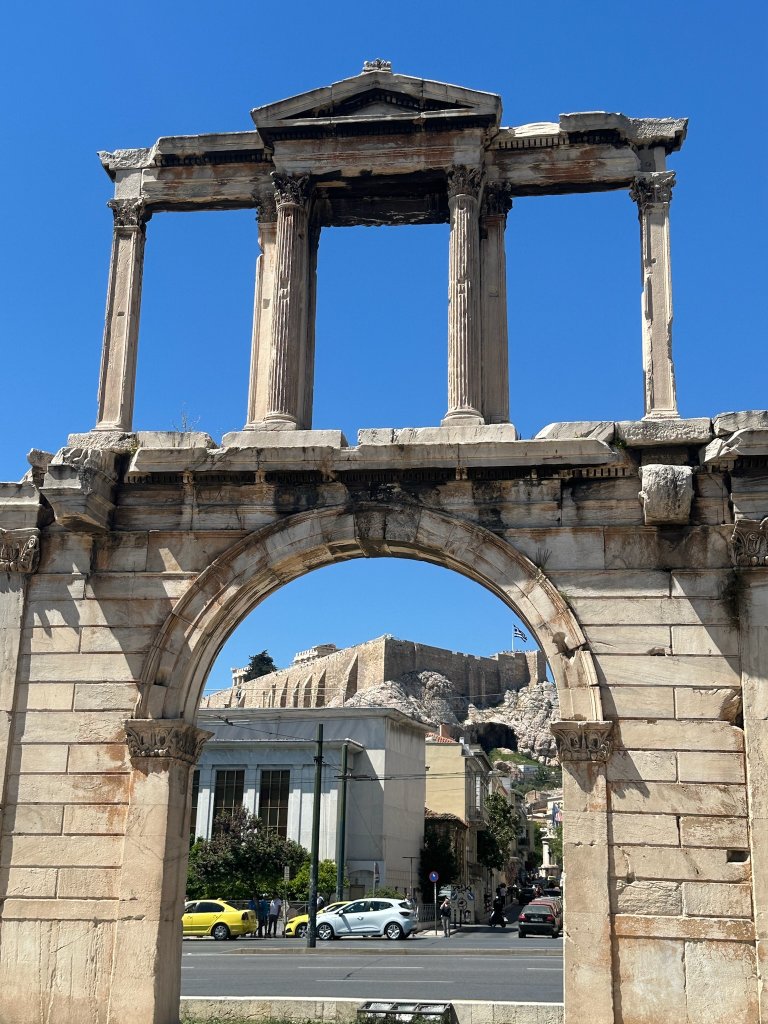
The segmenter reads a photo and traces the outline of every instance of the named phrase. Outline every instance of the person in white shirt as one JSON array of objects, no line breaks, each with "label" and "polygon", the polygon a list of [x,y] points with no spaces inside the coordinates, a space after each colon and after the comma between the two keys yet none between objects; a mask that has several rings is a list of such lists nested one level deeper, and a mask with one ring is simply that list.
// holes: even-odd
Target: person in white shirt
[{"label": "person in white shirt", "polygon": [[274,894],[269,906],[269,912],[267,936],[277,937],[277,925],[282,905],[282,901],[279,896]]}]

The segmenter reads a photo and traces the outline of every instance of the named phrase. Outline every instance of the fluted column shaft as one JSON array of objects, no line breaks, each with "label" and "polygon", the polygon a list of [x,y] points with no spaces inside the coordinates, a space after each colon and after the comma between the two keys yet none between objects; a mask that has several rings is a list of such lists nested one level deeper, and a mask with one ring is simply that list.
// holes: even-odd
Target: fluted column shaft
[{"label": "fluted column shaft", "polygon": [[307,294],[308,254],[307,178],[273,174],[277,212],[270,363],[265,424],[294,430],[302,420],[300,374],[303,348],[306,341],[308,298]]},{"label": "fluted column shaft", "polygon": [[448,410],[443,421],[444,425],[459,423],[479,424],[484,421],[480,412],[482,399],[481,354],[480,255],[478,199],[481,181],[481,170],[458,166],[453,168],[448,177],[448,191],[450,218],[449,263],[448,352]]},{"label": "fluted column shaft", "polygon": [[256,279],[252,336],[247,418],[244,429],[254,429],[264,421],[268,407],[268,393],[270,362],[273,300],[277,222],[277,211],[272,193],[257,197],[258,221],[258,241],[260,252],[256,265]]},{"label": "fluted column shaft", "polygon": [[672,299],[669,220],[669,209],[675,177],[673,172],[659,171],[644,174],[636,178],[629,193],[638,206],[641,236],[643,361],[645,418],[666,418],[678,416],[672,346]]},{"label": "fluted column shaft", "polygon": [[512,205],[508,182],[493,182],[486,185],[480,228],[480,273],[482,289],[482,401],[481,412],[486,423],[507,423],[509,419],[509,363],[507,309],[505,236],[507,214]]},{"label": "fluted column shaft", "polygon": [[108,202],[114,217],[114,226],[99,384],[96,430],[131,431],[133,414],[146,225],[151,215],[141,199],[121,199]]}]

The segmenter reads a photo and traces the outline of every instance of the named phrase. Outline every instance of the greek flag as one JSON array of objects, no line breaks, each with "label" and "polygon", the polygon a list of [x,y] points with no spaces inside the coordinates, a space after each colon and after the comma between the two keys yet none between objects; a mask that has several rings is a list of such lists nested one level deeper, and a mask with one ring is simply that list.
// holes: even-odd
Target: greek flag
[{"label": "greek flag", "polygon": [[522,640],[523,642],[527,642],[528,638],[526,634],[515,624],[513,631],[514,638]]}]

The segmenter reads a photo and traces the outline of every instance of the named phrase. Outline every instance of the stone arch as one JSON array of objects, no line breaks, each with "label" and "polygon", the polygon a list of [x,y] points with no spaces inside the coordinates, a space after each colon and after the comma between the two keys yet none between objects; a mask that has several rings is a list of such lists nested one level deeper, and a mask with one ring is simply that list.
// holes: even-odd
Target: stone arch
[{"label": "stone arch", "polygon": [[[524,620],[549,660],[560,697],[562,721],[554,729],[563,766],[564,799],[569,821],[564,847],[565,870],[579,883],[569,902],[568,932],[564,955],[564,997],[567,1021],[572,1008],[590,1005],[593,1024],[613,1024],[613,963],[609,882],[606,768],[612,723],[603,721],[600,691],[593,660],[580,625],[564,598],[536,565],[506,541],[465,520],[425,508],[368,503],[294,515],[239,540],[197,577],[163,624],[144,662],[136,720],[125,725],[142,739],[141,750],[158,747],[157,732],[169,728],[185,751],[201,744],[206,736],[194,727],[200,695],[214,659],[232,630],[269,594],[312,570],[357,557],[403,557],[426,561],[457,571],[495,594]],[[176,892],[181,900],[187,854],[185,822],[189,804],[187,774],[162,773],[169,813],[156,844],[154,886]],[[150,808],[158,819],[158,786],[148,786],[140,755],[134,766],[122,885],[127,893],[147,883],[145,818]],[[166,951],[180,941],[176,901],[169,900],[164,920],[142,924],[143,945]],[[135,987],[134,964],[117,953],[113,979],[129,1001]],[[173,956],[164,978],[167,1007],[178,1006],[180,967]],[[285,701],[286,691],[272,689],[271,706]]]},{"label": "stone arch", "polygon": [[454,570],[485,587],[519,615],[537,639],[550,664],[559,694],[562,718],[577,721],[601,721],[603,717],[598,679],[586,639],[572,610],[541,569],[507,542],[475,524],[432,510],[383,504],[353,506],[297,514],[241,539],[200,574],[166,620],[145,660],[137,717],[194,720],[204,682],[220,648],[234,628],[270,593],[315,569],[357,557],[403,557],[426,561]]}]

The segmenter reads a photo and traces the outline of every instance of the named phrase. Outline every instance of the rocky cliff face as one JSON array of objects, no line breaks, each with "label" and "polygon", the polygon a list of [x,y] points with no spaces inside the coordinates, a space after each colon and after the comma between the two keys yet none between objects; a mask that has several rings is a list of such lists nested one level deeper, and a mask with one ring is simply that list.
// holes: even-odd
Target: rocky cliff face
[{"label": "rocky cliff face", "polygon": [[549,722],[560,714],[556,687],[549,681],[531,683],[518,691],[507,690],[501,697],[495,695],[485,703],[472,703],[459,693],[453,683],[445,676],[430,670],[405,675],[396,680],[388,680],[374,686],[360,690],[345,702],[344,707],[393,707],[416,720],[438,728],[442,722],[459,730],[471,727],[476,732],[486,725],[494,724],[509,727],[515,735],[518,751],[545,764],[555,763],[556,751],[554,739],[549,731]]}]

